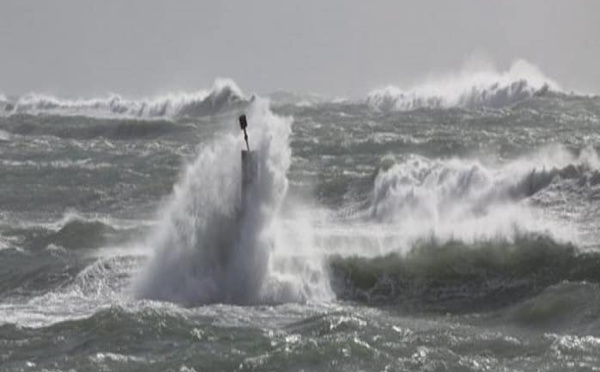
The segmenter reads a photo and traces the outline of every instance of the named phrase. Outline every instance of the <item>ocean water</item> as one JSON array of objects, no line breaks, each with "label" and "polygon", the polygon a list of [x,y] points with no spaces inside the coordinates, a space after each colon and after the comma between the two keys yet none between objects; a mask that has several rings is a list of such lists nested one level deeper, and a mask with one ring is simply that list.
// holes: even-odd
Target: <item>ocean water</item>
[{"label": "ocean water", "polygon": [[[0,371],[592,371],[600,368],[600,98],[560,90],[560,85],[522,61],[505,73],[471,73],[405,90],[391,86],[352,100],[286,92],[262,96],[245,94],[231,81],[218,81],[212,89],[142,100],[125,99],[117,95],[77,100],[36,94],[0,97]],[[255,152],[260,175],[242,200],[240,152],[245,146],[236,118],[244,112],[249,118],[249,145]]]}]

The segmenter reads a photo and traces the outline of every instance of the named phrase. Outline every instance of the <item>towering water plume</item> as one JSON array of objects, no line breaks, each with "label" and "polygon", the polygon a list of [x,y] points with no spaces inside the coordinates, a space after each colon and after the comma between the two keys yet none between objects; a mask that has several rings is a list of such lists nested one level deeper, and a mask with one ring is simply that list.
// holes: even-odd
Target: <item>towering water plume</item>
[{"label": "towering water plume", "polygon": [[241,136],[229,132],[201,150],[195,161],[187,169],[181,181],[175,188],[174,194],[157,231],[147,241],[154,250],[154,255],[134,284],[135,294],[140,297],[177,302],[189,305],[214,302],[240,303],[244,304],[265,302],[298,301],[331,296],[321,259],[311,249],[310,241],[305,240],[308,229],[298,230],[297,223],[287,224],[280,216],[282,205],[288,186],[286,175],[290,162],[289,138],[291,130],[291,119],[274,116],[264,101],[257,101],[250,106],[248,114],[250,145],[255,152],[260,172],[259,177],[247,192],[247,201],[241,211],[240,180],[240,162]]}]

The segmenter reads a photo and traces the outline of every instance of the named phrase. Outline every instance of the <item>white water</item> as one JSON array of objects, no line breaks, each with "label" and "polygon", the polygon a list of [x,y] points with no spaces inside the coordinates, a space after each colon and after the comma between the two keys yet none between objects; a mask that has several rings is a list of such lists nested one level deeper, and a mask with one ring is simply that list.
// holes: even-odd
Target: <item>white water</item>
[{"label": "white water", "polygon": [[446,108],[453,107],[474,108],[483,107],[500,108],[518,102],[544,90],[560,91],[559,85],[545,75],[535,66],[523,60],[518,60],[506,71],[499,71],[491,66],[466,66],[459,72],[431,78],[408,89],[402,89],[393,85],[373,91],[368,95],[367,104],[376,109],[383,111],[408,110],[420,108]]},{"label": "white water", "polygon": [[18,99],[12,112],[36,114],[74,115],[97,116],[101,117],[110,116],[119,116],[148,118],[184,116],[197,116],[214,114],[233,105],[248,100],[237,85],[230,79],[217,79],[211,89],[188,93],[187,92],[169,93],[159,97],[137,100],[124,98],[116,93],[103,97],[84,99],[68,99],[56,97],[50,95],[33,93],[23,96]]},{"label": "white water", "polygon": [[559,145],[551,145],[512,161],[500,164],[489,164],[467,159],[429,159],[415,154],[398,160],[393,166],[379,172],[374,181],[370,207],[349,220],[323,224],[318,231],[321,246],[327,247],[328,252],[345,255],[374,256],[395,252],[405,253],[419,241],[434,239],[439,242],[458,240],[468,243],[479,241],[501,240],[512,241],[520,235],[532,233],[550,236],[558,242],[571,242],[581,246],[581,232],[574,221],[557,220],[556,216],[565,214],[560,208],[569,208],[574,211],[577,206],[567,200],[563,205],[537,207],[537,203],[547,199],[556,200],[555,188],[559,187],[562,195],[576,195],[579,189],[580,176],[564,179],[560,172],[569,173],[569,167],[581,167],[582,176],[600,171],[600,160],[596,151],[590,147],[576,154]]},{"label": "white water", "polygon": [[[240,191],[241,171],[240,151],[244,146],[239,133],[227,133],[201,150],[194,163],[189,166],[164,212],[164,217],[156,231],[147,241],[154,254],[134,284],[134,292],[138,297],[171,301],[188,305],[215,302],[240,303],[282,302],[327,299],[332,296],[321,255],[312,249],[309,225],[301,220],[287,221],[283,219],[281,207],[288,185],[286,174],[290,164],[289,136],[291,132],[291,118],[278,117],[271,113],[266,102],[259,100],[250,106],[248,113],[250,145],[256,153],[260,175],[248,194],[248,200],[242,213]],[[231,123],[231,128],[235,128],[236,123]]]}]

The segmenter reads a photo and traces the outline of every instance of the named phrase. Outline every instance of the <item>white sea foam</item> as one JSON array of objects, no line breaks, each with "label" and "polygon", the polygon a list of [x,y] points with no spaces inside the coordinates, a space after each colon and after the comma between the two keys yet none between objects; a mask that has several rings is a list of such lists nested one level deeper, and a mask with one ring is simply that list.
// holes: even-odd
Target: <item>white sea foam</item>
[{"label": "white sea foam", "polygon": [[534,233],[550,236],[558,241],[580,244],[580,232],[576,226],[557,219],[550,208],[538,208],[533,200],[543,201],[547,192],[553,193],[553,184],[558,183],[563,193],[570,188],[576,194],[581,180],[600,171],[600,160],[597,152],[591,146],[575,154],[561,145],[552,145],[504,164],[486,164],[476,160],[458,159],[429,159],[415,154],[405,158],[386,170],[380,171],[374,182],[370,206],[354,220],[323,225],[317,231],[318,241],[332,253],[369,256],[409,250],[417,241],[433,238],[441,242],[454,239],[469,243],[499,239],[510,241],[523,234]]},{"label": "white sea foam", "polygon": [[465,67],[458,73],[430,78],[408,89],[402,89],[396,86],[389,86],[371,92],[367,98],[367,104],[374,108],[382,111],[409,110],[420,108],[447,108],[451,107],[474,108],[482,107],[499,108],[504,107],[549,90],[560,91],[560,86],[554,81],[547,77],[535,66],[523,60],[518,60],[506,71],[501,72],[490,66]]},{"label": "white sea foam", "polygon": [[537,213],[525,199],[541,190],[553,180],[552,170],[559,170],[571,165],[581,165],[597,170],[599,165],[597,153],[593,150],[584,150],[577,156],[560,146],[551,146],[531,155],[497,167],[486,165],[479,162],[456,159],[444,160],[430,160],[416,155],[380,174],[375,180],[373,202],[371,209],[372,215],[376,220],[414,225],[410,231],[431,231],[434,235],[447,238],[454,237],[464,240],[471,240],[479,238],[490,239],[497,237],[509,238],[519,231],[549,230],[554,227],[538,219]]},{"label": "white sea foam", "polygon": [[320,255],[311,250],[309,228],[295,221],[289,224],[281,215],[282,201],[286,194],[288,184],[286,173],[289,167],[291,154],[289,146],[291,119],[274,116],[264,101],[255,101],[248,110],[250,145],[256,153],[260,174],[256,183],[249,191],[246,205],[241,212],[240,182],[241,178],[240,151],[242,144],[239,134],[227,133],[201,150],[195,162],[188,167],[180,183],[176,186],[172,200],[164,212],[164,217],[157,230],[148,240],[148,244],[154,251],[154,256],[133,285],[138,297],[179,302],[187,305],[214,302],[249,303],[298,301],[329,298],[331,293]]},{"label": "white sea foam", "polygon": [[109,95],[105,97],[85,99],[68,99],[60,98],[49,95],[32,93],[21,97],[16,102],[12,112],[20,113],[39,114],[74,115],[99,116],[121,116],[147,118],[153,118],[183,116],[195,116],[210,115],[244,102],[248,100],[235,83],[229,79],[217,79],[211,89],[188,93],[184,92],[172,93],[153,98],[136,100],[128,99],[116,94]]}]

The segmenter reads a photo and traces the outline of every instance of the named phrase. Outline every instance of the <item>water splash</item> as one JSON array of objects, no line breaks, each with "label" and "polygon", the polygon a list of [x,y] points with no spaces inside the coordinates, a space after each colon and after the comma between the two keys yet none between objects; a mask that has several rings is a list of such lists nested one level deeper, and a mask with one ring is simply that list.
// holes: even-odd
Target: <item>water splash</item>
[{"label": "water splash", "polygon": [[291,118],[278,117],[270,111],[266,102],[257,100],[250,107],[247,115],[250,126],[250,146],[255,151],[260,171],[258,179],[248,192],[248,200],[241,212],[240,180],[241,176],[240,153],[242,142],[238,133],[227,133],[201,150],[194,163],[188,167],[182,180],[176,187],[172,200],[158,229],[147,242],[154,250],[154,255],[134,284],[134,291],[138,297],[176,302],[188,305],[216,302],[249,304],[253,303],[299,301],[329,298],[331,293],[321,259],[306,243],[306,230],[298,229],[296,223],[287,223],[281,216],[282,202],[286,195],[288,186],[286,173],[290,165],[289,137],[291,132]]}]

